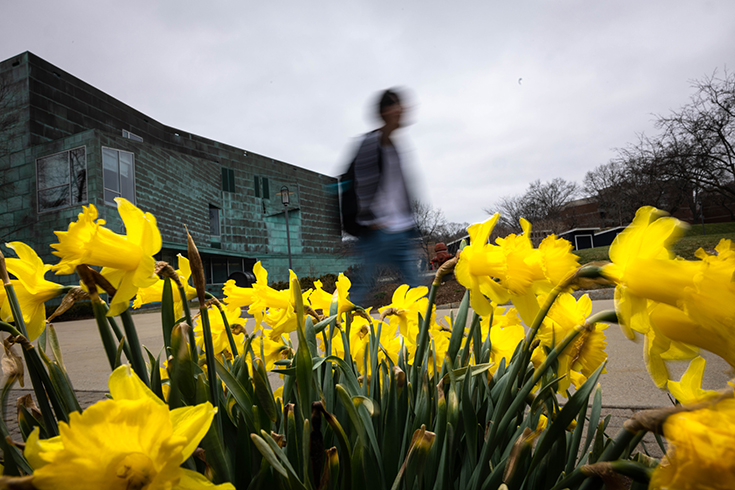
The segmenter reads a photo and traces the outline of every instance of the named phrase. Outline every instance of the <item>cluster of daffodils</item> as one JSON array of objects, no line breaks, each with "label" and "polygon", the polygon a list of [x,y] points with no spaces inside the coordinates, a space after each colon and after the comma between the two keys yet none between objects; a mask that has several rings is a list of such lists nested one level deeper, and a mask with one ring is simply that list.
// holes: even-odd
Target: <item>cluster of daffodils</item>
[{"label": "cluster of daffodils", "polygon": [[[31,483],[36,488],[210,488],[216,486],[195,468],[191,456],[206,434],[222,438],[222,425],[216,406],[225,399],[230,422],[277,420],[275,397],[283,397],[283,387],[273,393],[247,379],[247,364],[284,373],[295,364],[310,381],[312,355],[344,359],[360,378],[360,389],[367,394],[365,379],[391,379],[381,365],[423,368],[439,390],[439,371],[458,376],[458,349],[485,353],[477,372],[487,371],[487,387],[502,366],[514,365],[519,387],[529,387],[517,404],[502,397],[497,401],[518,410],[529,394],[544,383],[566,397],[594,384],[606,359],[606,325],[591,318],[592,302],[587,295],[576,298],[570,293],[580,266],[569,242],[552,235],[533,247],[529,222],[521,220],[522,234],[489,240],[498,215],[469,228],[470,242],[461,252],[455,266],[456,279],[467,288],[475,316],[468,326],[466,315],[438,318],[428,287],[397,287],[388,306],[367,311],[350,302],[350,280],[340,273],[334,293],[327,292],[318,280],[312,289],[302,291],[292,270],[287,291],[268,286],[268,273],[258,261],[254,267],[256,282],[246,289],[229,280],[223,287],[224,301],[204,301],[203,285],[189,286],[190,277],[197,281],[197,261],[179,255],[176,270],[154,260],[162,245],[155,218],[121,198],[116,199],[126,235],[109,230],[93,205],[86,207],[52,247],[60,262],[46,266],[32,248],[18,241],[7,244],[19,257],[6,260],[5,292],[0,293],[0,318],[13,339],[39,339],[46,325],[44,302],[72,289],[44,279],[47,272],[97,274],[82,286],[99,305],[98,288],[111,296],[107,316],[125,315],[126,336],[118,333],[117,366],[123,350],[134,366],[115,367],[115,345],[108,354],[113,371],[108,384],[111,397],[81,412],[70,410],[68,422],[59,417],[58,432],[52,431],[55,420],[44,415],[43,425],[30,432],[23,453],[33,472]],[[669,390],[686,408],[670,414],[660,426],[672,447],[651,477],[651,488],[692,488],[692,483],[707,478],[711,488],[735,488],[735,404],[732,387],[719,392],[701,389],[705,362],[698,349],[714,352],[735,368],[735,246],[723,239],[713,252],[697,251],[698,261],[683,261],[672,254],[672,245],[684,233],[684,224],[652,208],[643,208],[610,248],[610,263],[599,268],[599,274],[615,284],[616,315],[627,338],[644,335],[644,360],[656,385]],[[142,361],[127,307],[162,301],[168,293],[174,317],[190,325],[190,351],[174,352],[171,330],[162,364],[150,357],[150,367]],[[317,350],[293,346],[292,333],[297,332],[306,347],[303,324],[311,316]],[[680,382],[669,379],[666,361],[691,358],[691,365]],[[538,415],[525,438],[545,445],[546,415]],[[487,438],[508,427],[511,417],[504,414],[490,426]],[[191,316],[187,301],[200,298],[200,315]],[[298,396],[311,403],[309,382],[298,389]],[[348,400],[354,409],[367,398],[353,394]],[[480,360],[464,354],[463,368]],[[183,403],[181,391],[188,388],[194,397]],[[179,294],[171,294],[169,279],[177,284]],[[241,312],[246,309],[253,321],[249,327]],[[515,379],[504,386],[509,395],[515,388]],[[151,383],[135,375],[150,371]],[[293,416],[293,404],[278,407]],[[197,361],[192,369],[182,359]],[[217,488],[234,488],[228,482]],[[257,448],[266,457],[269,449]]]},{"label": "cluster of daffodils", "polygon": [[[532,360],[535,366],[540,366],[549,351],[558,345],[575,329],[584,326],[583,332],[560,355],[557,375],[561,377],[557,389],[564,396],[571,385],[578,388],[606,360],[605,323],[586,324],[593,304],[586,294],[578,300],[568,291],[569,282],[578,268],[578,257],[572,253],[572,246],[568,241],[552,235],[546,237],[535,249],[530,238],[531,224],[521,219],[522,235],[513,234],[489,244],[489,238],[499,217],[497,213],[483,223],[473,225],[468,229],[471,244],[463,249],[456,267],[456,279],[470,291],[470,304],[483,318],[483,328],[488,328],[492,319],[494,329],[489,330],[494,351],[511,354],[519,342],[526,337],[526,332],[515,318],[516,314],[529,326],[540,320],[535,338],[540,344],[534,349]],[[499,320],[496,305],[510,302],[516,307]],[[547,314],[539,315],[552,292],[555,299]],[[502,346],[495,350],[496,339]]]},{"label": "cluster of daffodils", "polygon": [[645,336],[644,358],[652,378],[659,387],[672,387],[684,397],[684,401],[696,401],[696,397],[687,396],[681,389],[681,385],[672,385],[666,364],[666,360],[698,359],[690,368],[689,378],[694,377],[703,370],[704,360],[696,357],[700,348],[717,354],[735,368],[735,336],[731,333],[735,322],[735,248],[730,240],[721,240],[713,254],[699,249],[695,255],[701,260],[689,261],[675,257],[671,247],[686,230],[686,224],[651,207],[644,207],[639,210],[630,226],[619,235],[610,249],[611,264],[604,266],[602,273],[616,283],[615,298],[619,321],[624,333],[633,340],[638,332]]}]

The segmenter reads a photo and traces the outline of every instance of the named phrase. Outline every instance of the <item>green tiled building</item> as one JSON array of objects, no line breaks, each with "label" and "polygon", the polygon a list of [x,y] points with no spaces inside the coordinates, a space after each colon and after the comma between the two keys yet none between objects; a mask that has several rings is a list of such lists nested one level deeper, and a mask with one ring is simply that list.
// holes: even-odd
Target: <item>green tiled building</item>
[{"label": "green tiled building", "polygon": [[113,199],[120,195],[156,216],[164,244],[159,258],[175,264],[175,254],[185,251],[185,224],[197,243],[205,263],[207,282],[213,285],[222,284],[234,271],[249,271],[259,259],[269,272],[269,281],[286,280],[288,268],[286,222],[280,191],[285,185],[289,192],[288,217],[293,268],[300,277],[342,272],[352,261],[342,253],[337,196],[328,190],[336,187],[334,178],[163,125],[27,51],[0,63],[0,242],[20,240],[32,246],[47,263],[57,262],[48,244],[55,242],[54,230],[64,230],[86,204],[94,204],[112,229],[123,232]]}]

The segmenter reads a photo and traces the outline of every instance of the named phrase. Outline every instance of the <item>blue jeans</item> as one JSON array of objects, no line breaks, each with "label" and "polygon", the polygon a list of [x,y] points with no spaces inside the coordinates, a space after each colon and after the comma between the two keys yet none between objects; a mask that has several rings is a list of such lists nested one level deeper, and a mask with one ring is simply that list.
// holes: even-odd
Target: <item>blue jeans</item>
[{"label": "blue jeans", "polygon": [[398,270],[402,276],[404,282],[411,287],[419,286],[419,279],[417,267],[417,231],[413,229],[392,233],[379,229],[368,232],[358,240],[357,251],[361,261],[361,269],[351,289],[350,297],[354,303],[360,306],[367,305],[370,299],[368,296],[375,283],[377,275],[381,267],[393,268]]}]

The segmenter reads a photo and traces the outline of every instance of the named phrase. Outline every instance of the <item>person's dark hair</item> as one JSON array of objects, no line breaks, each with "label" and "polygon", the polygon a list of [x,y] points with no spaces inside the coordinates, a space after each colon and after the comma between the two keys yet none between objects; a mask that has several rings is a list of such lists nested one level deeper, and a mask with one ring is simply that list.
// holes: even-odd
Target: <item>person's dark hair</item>
[{"label": "person's dark hair", "polygon": [[378,114],[382,114],[385,109],[393,105],[402,103],[399,96],[395,89],[387,89],[381,94],[378,105]]}]

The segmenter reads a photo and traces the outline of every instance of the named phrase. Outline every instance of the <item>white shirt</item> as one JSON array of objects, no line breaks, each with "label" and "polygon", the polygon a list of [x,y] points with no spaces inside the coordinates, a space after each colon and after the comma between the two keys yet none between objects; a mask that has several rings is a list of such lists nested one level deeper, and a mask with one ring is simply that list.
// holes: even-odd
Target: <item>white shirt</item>
[{"label": "white shirt", "polygon": [[401,232],[414,227],[414,219],[410,212],[410,203],[408,203],[403,180],[403,175],[400,169],[400,158],[394,145],[381,146],[383,153],[383,166],[381,179],[373,205],[373,212],[376,217],[376,224],[389,232]]}]

